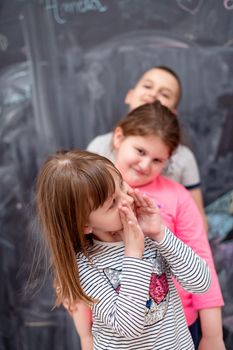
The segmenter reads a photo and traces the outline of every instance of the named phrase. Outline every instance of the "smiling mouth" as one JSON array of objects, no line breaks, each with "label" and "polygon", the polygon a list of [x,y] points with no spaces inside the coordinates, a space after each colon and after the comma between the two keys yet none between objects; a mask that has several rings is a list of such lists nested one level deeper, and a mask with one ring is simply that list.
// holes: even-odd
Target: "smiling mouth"
[{"label": "smiling mouth", "polygon": [[136,169],[133,169],[135,173],[141,176],[145,176],[146,174],[144,171]]},{"label": "smiling mouth", "polygon": [[143,102],[146,104],[147,103],[152,103],[156,100],[153,98],[143,98],[142,101]]}]

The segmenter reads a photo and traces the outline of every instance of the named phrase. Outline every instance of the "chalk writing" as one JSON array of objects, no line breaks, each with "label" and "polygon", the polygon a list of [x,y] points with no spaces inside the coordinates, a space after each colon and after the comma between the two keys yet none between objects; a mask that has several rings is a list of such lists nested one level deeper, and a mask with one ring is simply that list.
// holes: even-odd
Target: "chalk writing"
[{"label": "chalk writing", "polygon": [[45,9],[51,11],[52,11],[55,21],[60,24],[63,24],[67,22],[66,17],[65,19],[66,14],[83,13],[90,11],[93,11],[104,12],[107,10],[107,6],[103,5],[100,0],[78,0],[59,3],[59,1],[57,0],[45,0]]},{"label": "chalk writing", "polygon": [[224,7],[228,10],[232,10],[233,8],[233,0],[224,0]]},{"label": "chalk writing", "polygon": [[199,10],[203,2],[203,0],[177,0],[177,3],[180,7],[181,8],[188,12],[192,14],[196,14]]},{"label": "chalk writing", "polygon": [[8,47],[8,40],[6,36],[0,33],[0,50],[2,51],[6,51]]}]

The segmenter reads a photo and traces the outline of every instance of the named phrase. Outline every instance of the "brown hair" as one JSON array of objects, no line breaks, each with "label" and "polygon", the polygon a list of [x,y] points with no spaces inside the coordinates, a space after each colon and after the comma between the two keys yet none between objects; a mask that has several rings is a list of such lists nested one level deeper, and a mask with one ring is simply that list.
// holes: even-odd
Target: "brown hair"
[{"label": "brown hair", "polygon": [[45,240],[47,242],[51,255],[51,262],[54,279],[54,285],[58,289],[56,305],[62,303],[66,297],[71,304],[77,299],[89,302],[94,302],[91,298],[85,294],[80,285],[79,274],[76,259],[76,253],[81,252],[88,257],[88,248],[90,244],[90,235],[84,234],[84,227],[87,223],[91,212],[104,204],[107,199],[115,190],[115,183],[110,171],[113,170],[121,176],[118,171],[110,161],[102,156],[85,151],[74,150],[72,151],[60,151],[50,156],[41,168],[37,180],[36,195],[38,214],[41,222]]},{"label": "brown hair", "polygon": [[177,147],[179,145],[181,136],[179,123],[176,115],[168,108],[164,106],[157,100],[155,102],[142,105],[131,111],[127,115],[127,116],[119,121],[116,126],[121,128],[125,137],[130,136],[143,136],[154,135],[160,137],[164,144],[170,149],[170,157],[174,151]]}]

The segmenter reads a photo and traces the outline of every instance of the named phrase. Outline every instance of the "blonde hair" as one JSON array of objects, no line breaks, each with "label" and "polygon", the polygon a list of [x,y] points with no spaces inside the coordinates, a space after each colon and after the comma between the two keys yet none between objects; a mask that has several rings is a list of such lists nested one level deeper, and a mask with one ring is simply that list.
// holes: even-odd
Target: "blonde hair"
[{"label": "blonde hair", "polygon": [[110,161],[102,156],[85,151],[74,150],[72,151],[60,151],[50,156],[41,168],[37,179],[36,196],[38,215],[41,222],[45,240],[48,245],[51,257],[51,263],[54,280],[54,285],[58,291],[57,296],[56,305],[60,304],[67,298],[71,304],[76,300],[82,300],[90,303],[94,301],[82,290],[80,284],[78,267],[76,261],[76,254],[81,252],[89,258],[88,249],[91,243],[91,235],[84,234],[84,227],[87,223],[91,212],[104,204],[107,199],[115,190],[115,183],[110,171],[114,171],[121,177],[118,171]]},{"label": "blonde hair", "polygon": [[163,105],[157,100],[155,102],[142,105],[129,112],[126,117],[122,119],[117,123],[116,128],[120,127],[125,137],[130,136],[147,136],[151,135],[158,136],[169,149],[170,157],[179,144],[181,140],[181,135],[179,123],[176,115],[170,109]]}]

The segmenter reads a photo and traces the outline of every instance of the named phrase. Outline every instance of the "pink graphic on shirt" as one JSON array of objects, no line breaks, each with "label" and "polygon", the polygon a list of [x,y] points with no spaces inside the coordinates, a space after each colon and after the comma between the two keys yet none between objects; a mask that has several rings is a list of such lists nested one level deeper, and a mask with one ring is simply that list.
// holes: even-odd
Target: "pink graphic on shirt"
[{"label": "pink graphic on shirt", "polygon": [[152,273],[151,276],[149,290],[149,296],[158,304],[160,304],[165,298],[169,290],[168,285],[167,279],[165,273],[159,276],[155,273]]}]

